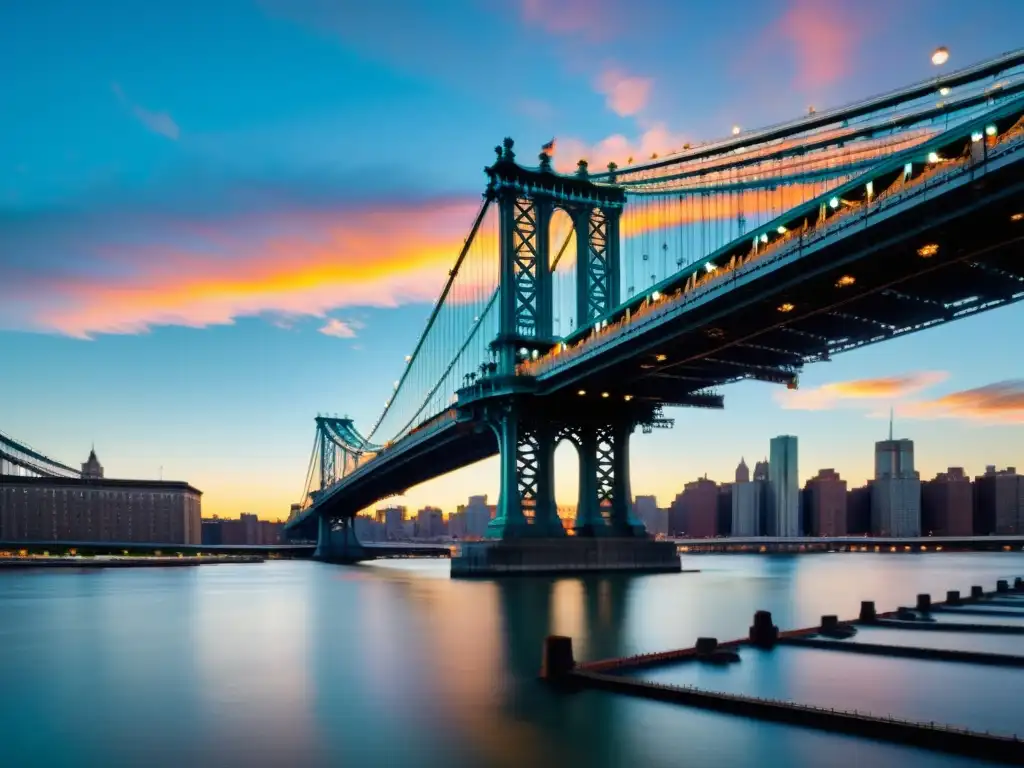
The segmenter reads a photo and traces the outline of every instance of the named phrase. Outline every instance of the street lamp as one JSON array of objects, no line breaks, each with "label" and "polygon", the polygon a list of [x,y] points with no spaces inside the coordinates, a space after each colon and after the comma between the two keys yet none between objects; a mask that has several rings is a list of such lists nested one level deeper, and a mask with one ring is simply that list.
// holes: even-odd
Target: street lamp
[{"label": "street lamp", "polygon": [[931,60],[934,66],[940,66],[946,63],[949,58],[949,50],[944,46],[940,46],[932,53]]}]

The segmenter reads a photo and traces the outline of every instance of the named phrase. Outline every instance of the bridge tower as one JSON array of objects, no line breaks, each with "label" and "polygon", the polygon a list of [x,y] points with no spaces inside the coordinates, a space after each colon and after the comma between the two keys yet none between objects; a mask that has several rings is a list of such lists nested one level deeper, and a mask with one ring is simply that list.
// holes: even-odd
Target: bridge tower
[{"label": "bridge tower", "polygon": [[[577,245],[576,315],[579,327],[585,327],[620,303],[620,219],[625,202],[625,191],[613,183],[600,185],[590,179],[586,160],[581,160],[574,176],[554,173],[548,153],[541,153],[539,168],[525,168],[516,162],[512,138],[495,148],[497,161],[485,170],[489,178],[487,194],[499,211],[499,329],[491,348],[497,359],[494,383],[506,382],[490,393],[504,393],[475,404],[475,417],[495,430],[499,443],[501,484],[498,510],[488,529],[489,538],[558,537],[566,533],[558,517],[554,491],[554,452],[560,439],[570,439],[578,448],[580,460],[580,491],[576,527],[577,536],[643,536],[643,527],[632,517],[627,445],[634,426],[651,416],[636,406],[617,404],[582,412],[576,403],[554,403],[530,394],[530,378],[515,375],[518,362],[546,353],[560,342],[553,334],[553,299],[549,225],[556,209],[563,209],[574,223]],[[611,510],[607,523],[602,512],[607,506]],[[614,180],[615,164],[608,166]]]}]

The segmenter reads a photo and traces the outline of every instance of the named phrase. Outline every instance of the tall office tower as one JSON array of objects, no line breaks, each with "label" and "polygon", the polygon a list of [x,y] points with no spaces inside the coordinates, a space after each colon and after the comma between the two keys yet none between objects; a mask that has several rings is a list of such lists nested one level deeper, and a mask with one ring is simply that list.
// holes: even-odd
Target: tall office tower
[{"label": "tall office tower", "polygon": [[768,517],[768,528],[767,535],[783,537],[796,537],[801,535],[800,514],[800,492],[798,482],[797,437],[785,435],[773,438],[770,443],[769,478],[771,485],[771,508]]},{"label": "tall office tower", "polygon": [[908,439],[893,439],[891,417],[889,439],[877,442],[875,450],[875,479],[872,485],[871,511],[872,521],[872,534],[879,536],[904,537],[916,537],[921,535],[921,487],[919,474],[914,470],[914,450],[913,441]]}]

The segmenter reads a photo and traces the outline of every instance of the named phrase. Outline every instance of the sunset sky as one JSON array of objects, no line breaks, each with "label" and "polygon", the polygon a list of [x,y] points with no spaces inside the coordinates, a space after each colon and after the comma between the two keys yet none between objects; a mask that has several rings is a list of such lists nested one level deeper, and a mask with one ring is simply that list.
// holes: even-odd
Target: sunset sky
[{"label": "sunset sky", "polygon": [[[493,148],[506,134],[528,149],[558,137],[557,164],[641,157],[724,135],[734,123],[751,129],[884,91],[936,74],[928,56],[938,44],[950,47],[952,69],[1019,46],[1024,13],[1021,0],[990,0],[982,6],[957,0],[724,0],[713,2],[666,0],[377,0],[216,0],[142,3],[125,0],[0,2],[0,430],[65,463],[80,464],[93,444],[110,477],[183,479],[204,491],[204,515],[282,517],[301,492],[318,412],[346,413],[368,432],[413,347],[477,210]],[[656,494],[663,506],[694,477],[731,478],[737,461],[763,458],[775,434],[797,434],[803,479],[829,466],[857,485],[871,472],[873,440],[884,438],[893,406],[898,436],[913,438],[924,477],[955,464],[979,474],[987,464],[1024,466],[1024,366],[1019,350],[1024,304],[811,365],[796,393],[758,382],[728,387],[725,412],[673,411],[675,429],[633,438],[633,492]],[[452,508],[473,493],[497,494],[497,464],[485,462],[411,490],[404,503]],[[559,503],[575,503],[576,474],[570,448],[559,450]]]}]

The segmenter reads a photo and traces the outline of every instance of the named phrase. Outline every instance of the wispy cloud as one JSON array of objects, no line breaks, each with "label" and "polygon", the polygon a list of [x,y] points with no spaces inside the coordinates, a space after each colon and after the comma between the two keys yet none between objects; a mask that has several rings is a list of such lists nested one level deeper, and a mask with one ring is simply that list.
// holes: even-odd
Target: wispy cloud
[{"label": "wispy cloud", "polygon": [[900,415],[912,418],[937,418],[958,419],[993,424],[1024,424],[1024,379],[1011,379],[949,394],[930,400],[909,403],[899,409]]},{"label": "wispy cloud", "polygon": [[150,131],[176,141],[181,136],[179,127],[170,114],[163,112],[154,112],[130,100],[125,94],[120,84],[115,82],[110,86],[120,102],[132,113],[134,117]]},{"label": "wispy cloud", "polygon": [[609,109],[621,116],[629,116],[637,114],[647,105],[653,84],[652,79],[629,75],[617,68],[608,68],[601,72],[595,83],[596,90],[606,97],[606,103]]},{"label": "wispy cloud", "polygon": [[939,371],[915,372],[897,376],[829,383],[816,388],[792,390],[779,390],[775,392],[775,399],[784,409],[811,410],[825,410],[848,405],[862,407],[878,400],[895,401],[935,385],[948,378],[948,373]]},{"label": "wispy cloud", "polygon": [[359,324],[353,320],[348,322],[335,318],[329,318],[327,321],[318,331],[322,334],[339,338],[351,339],[356,337]]},{"label": "wispy cloud", "polygon": [[579,36],[591,42],[597,42],[608,39],[613,34],[615,27],[613,19],[609,18],[609,6],[604,0],[520,0],[520,12],[522,20],[529,25],[538,27],[553,35],[570,36]]}]

